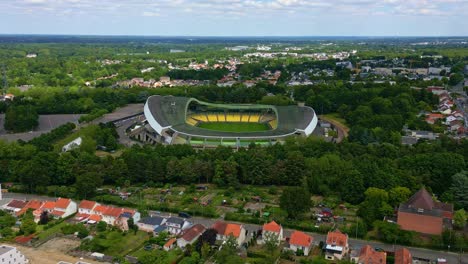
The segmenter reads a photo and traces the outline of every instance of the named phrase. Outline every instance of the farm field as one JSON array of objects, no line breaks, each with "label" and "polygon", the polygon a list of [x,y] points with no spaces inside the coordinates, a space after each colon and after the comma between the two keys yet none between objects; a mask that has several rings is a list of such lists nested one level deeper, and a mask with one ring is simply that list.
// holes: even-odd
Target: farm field
[{"label": "farm field", "polygon": [[227,122],[225,123],[219,122],[221,123],[214,122],[212,123],[202,123],[198,125],[198,127],[206,129],[227,132],[249,132],[266,131],[270,129],[270,128],[267,124],[257,123],[231,123]]}]

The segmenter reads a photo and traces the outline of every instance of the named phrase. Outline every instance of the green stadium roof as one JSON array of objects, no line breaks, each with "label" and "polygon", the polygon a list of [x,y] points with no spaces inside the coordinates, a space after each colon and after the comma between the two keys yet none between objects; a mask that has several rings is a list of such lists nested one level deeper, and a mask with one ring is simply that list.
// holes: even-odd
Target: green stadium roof
[{"label": "green stadium roof", "polygon": [[[317,125],[317,118],[312,108],[304,106],[278,106],[250,104],[214,104],[201,101],[194,98],[156,95],[148,98],[144,109],[145,116],[153,129],[160,134],[166,130],[171,130],[180,134],[194,137],[209,138],[236,138],[240,139],[244,138],[248,139],[261,138],[279,138],[299,133],[307,136],[311,134]],[[193,126],[186,123],[186,115],[188,107],[191,102],[196,102],[203,105],[228,109],[260,110],[265,109],[272,109],[276,114],[278,122],[277,128],[273,130],[254,132],[227,132],[204,129],[199,127]]]}]

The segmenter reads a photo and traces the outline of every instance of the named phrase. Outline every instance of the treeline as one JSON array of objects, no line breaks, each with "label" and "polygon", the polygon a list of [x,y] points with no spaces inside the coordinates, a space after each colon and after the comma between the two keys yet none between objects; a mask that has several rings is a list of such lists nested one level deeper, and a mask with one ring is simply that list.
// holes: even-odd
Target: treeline
[{"label": "treeline", "polygon": [[168,183],[190,184],[197,183],[214,183],[222,187],[240,188],[241,184],[306,186],[310,193],[321,195],[337,195],[343,200],[357,205],[365,200],[364,191],[371,187],[387,190],[397,187],[406,187],[413,192],[424,185],[445,201],[455,201],[460,204],[467,198],[454,190],[458,186],[452,186],[452,175],[467,169],[468,153],[468,140],[457,142],[444,138],[436,142],[418,144],[414,147],[386,144],[373,144],[365,146],[360,144],[347,142],[337,145],[312,138],[306,139],[299,138],[280,145],[242,149],[236,152],[226,147],[221,147],[211,150],[197,151],[186,145],[133,147],[125,150],[121,156],[116,158],[110,157],[102,158],[96,157],[92,151],[82,151],[78,150],[60,155],[56,153],[40,151],[32,145],[28,144],[21,146],[15,143],[0,143],[0,178],[10,181],[21,182],[24,186],[24,191],[46,193],[54,186],[62,195],[84,198],[93,196],[95,189],[104,184],[108,184],[121,186],[131,184],[152,186]]}]

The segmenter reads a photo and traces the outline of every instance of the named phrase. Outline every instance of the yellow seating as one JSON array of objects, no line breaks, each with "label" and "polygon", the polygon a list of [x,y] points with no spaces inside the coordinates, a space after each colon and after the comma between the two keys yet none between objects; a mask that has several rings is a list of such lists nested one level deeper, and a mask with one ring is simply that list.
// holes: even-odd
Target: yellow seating
[{"label": "yellow seating", "polygon": [[260,115],[258,114],[251,114],[250,117],[249,122],[253,122],[258,123],[260,120]]},{"label": "yellow seating", "polygon": [[241,122],[249,122],[249,114],[242,114],[241,118]]},{"label": "yellow seating", "polygon": [[195,125],[199,122],[193,118],[192,119],[191,117],[187,119],[186,122],[191,125],[193,126],[197,126]]},{"label": "yellow seating", "polygon": [[210,122],[218,122],[218,119],[216,114],[207,114],[208,120]]},{"label": "yellow seating", "polygon": [[226,122],[226,118],[224,113],[220,113],[219,115],[218,113],[218,121],[221,122]]},{"label": "yellow seating", "polygon": [[194,114],[196,115],[192,115],[191,118],[195,119],[195,120],[207,122],[208,120],[205,114]]},{"label": "yellow seating", "polygon": [[276,129],[277,127],[277,123],[278,125],[277,119],[275,119],[271,121],[270,120],[269,125],[270,125],[272,129]]}]

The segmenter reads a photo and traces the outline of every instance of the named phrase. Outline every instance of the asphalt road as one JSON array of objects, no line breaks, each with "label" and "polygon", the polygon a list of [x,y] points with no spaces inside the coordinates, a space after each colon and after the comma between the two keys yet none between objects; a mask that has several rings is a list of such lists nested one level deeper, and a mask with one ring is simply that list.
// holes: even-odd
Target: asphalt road
[{"label": "asphalt road", "polygon": [[[413,257],[435,261],[439,258],[445,258],[448,264],[468,264],[468,253],[460,254],[460,252],[439,251],[420,248],[405,247],[409,249]],[[400,248],[403,246],[387,244],[375,241],[369,241],[351,238],[349,243],[351,248],[358,249],[368,244],[375,248],[376,247],[392,252],[396,249]],[[37,195],[14,193],[3,193],[3,200],[0,200],[0,207],[7,203],[12,199],[23,199],[55,200],[53,197],[41,196]],[[221,218],[217,219],[213,219],[198,217],[193,217],[188,220],[195,224],[201,224],[208,227],[212,226],[217,220],[224,220]],[[262,228],[260,225],[250,224],[243,224],[245,229],[248,231],[248,237]],[[323,234],[305,232],[314,237],[315,244],[319,244],[320,241],[325,241],[327,237]],[[284,232],[284,237],[288,237],[293,230],[285,229]],[[158,215],[165,216],[173,216],[175,215],[163,212]]]}]

